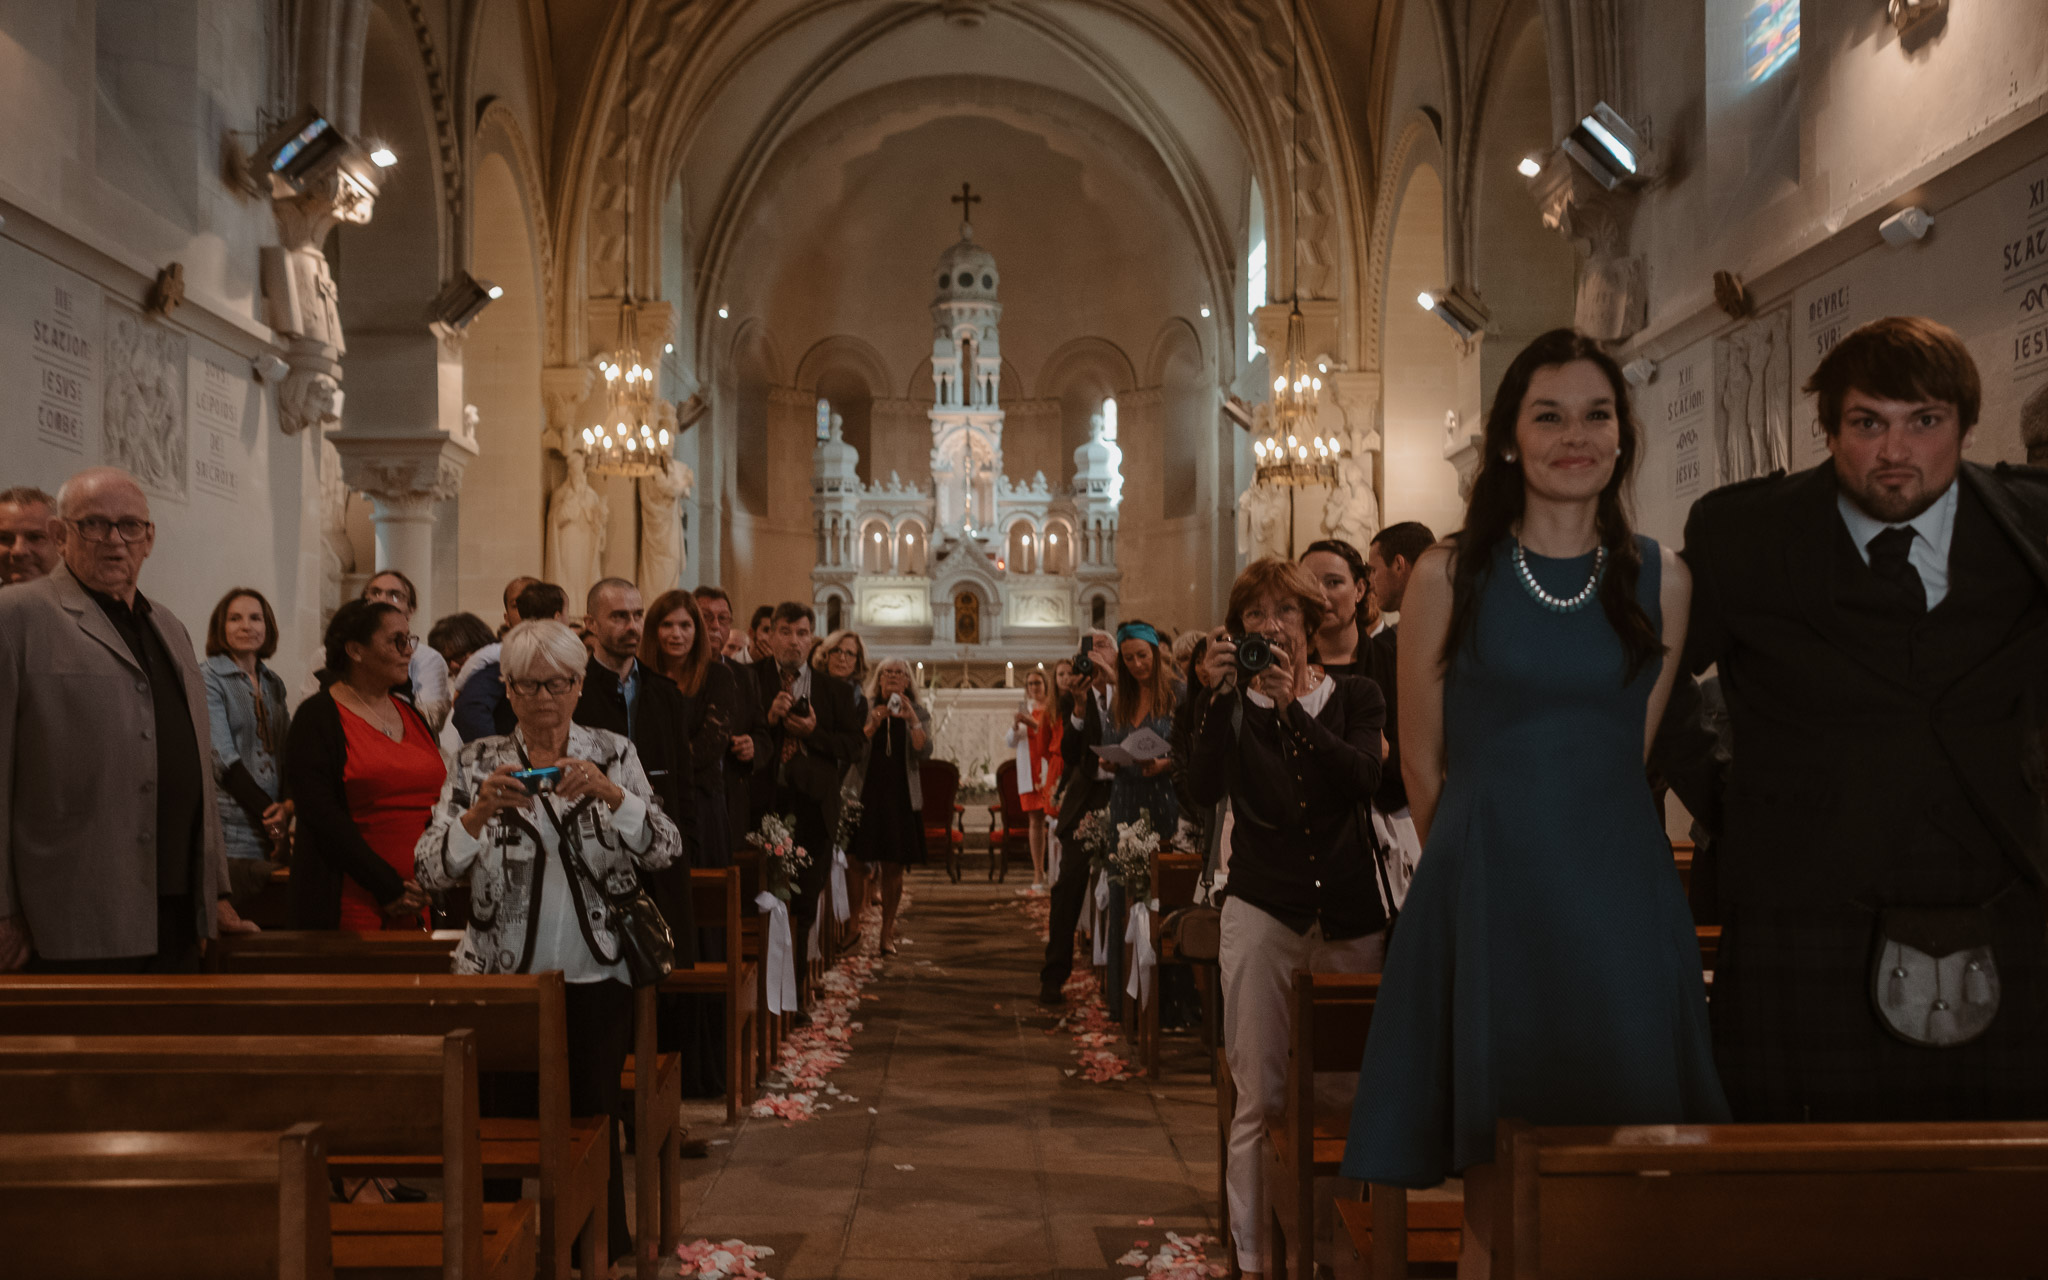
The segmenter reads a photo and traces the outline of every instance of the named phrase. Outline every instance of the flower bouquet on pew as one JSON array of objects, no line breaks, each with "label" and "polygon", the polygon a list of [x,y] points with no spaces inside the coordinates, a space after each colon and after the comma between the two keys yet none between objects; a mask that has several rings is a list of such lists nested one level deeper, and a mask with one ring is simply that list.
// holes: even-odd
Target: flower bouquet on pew
[{"label": "flower bouquet on pew", "polygon": [[1091,871],[1107,869],[1114,841],[1114,835],[1106,812],[1098,810],[1089,812],[1077,823],[1069,841],[1087,854]]},{"label": "flower bouquet on pew", "polygon": [[747,842],[762,850],[763,858],[763,887],[785,903],[791,899],[794,886],[803,870],[811,865],[810,854],[795,841],[793,816],[770,813],[763,816],[759,829],[746,837]]},{"label": "flower bouquet on pew", "polygon": [[1140,903],[1149,899],[1150,858],[1161,848],[1161,837],[1152,827],[1149,812],[1141,811],[1136,822],[1118,824],[1115,846],[1108,855],[1108,868],[1113,879],[1124,889],[1127,902]]}]

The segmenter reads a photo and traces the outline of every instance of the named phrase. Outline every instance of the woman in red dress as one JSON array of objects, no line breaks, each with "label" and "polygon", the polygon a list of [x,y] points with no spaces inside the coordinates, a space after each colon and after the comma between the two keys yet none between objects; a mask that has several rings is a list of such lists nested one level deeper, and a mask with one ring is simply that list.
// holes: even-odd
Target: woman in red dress
[{"label": "woman in red dress", "polygon": [[367,930],[427,928],[427,897],[414,876],[414,854],[447,774],[431,728],[408,700],[391,692],[408,678],[410,656],[417,639],[406,632],[406,614],[388,603],[357,599],[338,609],[326,632],[322,690],[302,704],[287,740],[287,772],[301,819],[290,884],[293,928]]},{"label": "woman in red dress", "polygon": [[[1018,750],[1019,770],[1017,784],[1020,804],[1027,816],[1033,873],[1033,890],[1042,891],[1046,885],[1047,858],[1047,818],[1053,807],[1048,802],[1054,779],[1047,776],[1049,761],[1057,763],[1056,740],[1050,737],[1058,733],[1058,717],[1050,701],[1050,684],[1043,670],[1031,670],[1025,677],[1026,707],[1018,711],[1008,735],[1009,746]],[[1053,753],[1048,757],[1048,740],[1055,742]]]}]

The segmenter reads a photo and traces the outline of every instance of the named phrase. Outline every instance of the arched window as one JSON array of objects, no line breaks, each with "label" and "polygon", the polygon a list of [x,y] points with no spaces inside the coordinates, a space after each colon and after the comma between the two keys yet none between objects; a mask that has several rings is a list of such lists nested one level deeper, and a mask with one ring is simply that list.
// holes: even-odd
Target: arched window
[{"label": "arched window", "polygon": [[879,520],[871,520],[863,525],[860,536],[860,572],[871,574],[886,574],[891,572],[890,546],[885,524]]},{"label": "arched window", "polygon": [[828,635],[841,629],[843,622],[843,602],[839,596],[834,595],[827,598],[825,613],[826,618],[825,629]]},{"label": "arched window", "polygon": [[1246,271],[1247,324],[1248,330],[1246,356],[1248,361],[1262,353],[1253,319],[1256,311],[1266,303],[1268,254],[1262,194],[1255,179],[1251,184],[1249,202]]},{"label": "arched window", "polygon": [[1074,572],[1075,554],[1073,535],[1068,525],[1059,520],[1048,521],[1043,537],[1041,561],[1045,573],[1057,575],[1070,575]]},{"label": "arched window", "polygon": [[1012,524],[1008,537],[1007,566],[1009,573],[1028,574],[1037,572],[1037,541],[1033,528],[1027,521],[1019,520]]},{"label": "arched window", "polygon": [[896,543],[896,572],[903,575],[922,576],[927,572],[928,557],[926,531],[919,520],[907,520],[899,527]]}]

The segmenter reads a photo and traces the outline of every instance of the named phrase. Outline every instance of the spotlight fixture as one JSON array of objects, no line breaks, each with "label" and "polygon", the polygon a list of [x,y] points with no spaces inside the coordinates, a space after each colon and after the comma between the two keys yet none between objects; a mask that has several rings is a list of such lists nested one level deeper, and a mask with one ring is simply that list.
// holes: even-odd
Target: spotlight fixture
[{"label": "spotlight fixture", "polygon": [[273,385],[281,383],[289,374],[290,368],[288,363],[273,353],[265,352],[253,358],[251,364],[252,373],[259,382]]},{"label": "spotlight fixture", "polygon": [[1647,151],[1638,132],[1605,102],[1599,102],[1574,127],[1561,144],[1562,148],[1604,187],[1611,190],[1624,183],[1642,179]]},{"label": "spotlight fixture", "polygon": [[380,145],[370,152],[369,157],[370,161],[380,169],[389,168],[396,164],[397,158],[394,152],[387,146]]},{"label": "spotlight fixture", "polygon": [[1656,362],[1647,357],[1639,357],[1624,366],[1622,370],[1625,379],[1633,387],[1640,389],[1654,379],[1659,367]]},{"label": "spotlight fixture", "polygon": [[718,318],[723,319],[729,318],[729,309],[725,306],[720,306],[717,312]]},{"label": "spotlight fixture", "polygon": [[1883,220],[1879,226],[1879,232],[1885,243],[1895,248],[1901,248],[1924,238],[1934,224],[1934,218],[1924,207],[1911,206]]},{"label": "spotlight fixture", "polygon": [[261,185],[266,181],[272,198],[288,198],[298,194],[339,166],[345,169],[351,179],[374,195],[377,185],[375,171],[396,161],[396,156],[381,146],[375,155],[368,155],[333,123],[309,107],[266,138],[249,163],[250,175]]},{"label": "spotlight fixture", "polygon": [[479,281],[464,271],[458,271],[430,304],[426,317],[429,324],[451,333],[465,329],[491,302],[503,296],[503,289],[486,281]]},{"label": "spotlight fixture", "polygon": [[1211,308],[1205,305],[1200,308],[1200,316],[1205,319],[1211,317]]},{"label": "spotlight fixture", "polygon": [[1474,301],[1455,289],[1433,293],[1425,291],[1418,295],[1418,305],[1444,321],[1461,340],[1468,340],[1484,329],[1488,314]]},{"label": "spotlight fixture", "polygon": [[1517,166],[1517,170],[1524,178],[1534,178],[1542,172],[1542,163],[1533,155],[1523,157]]},{"label": "spotlight fixture", "polygon": [[669,342],[664,344],[664,352],[668,354],[673,354],[674,350],[674,344]]}]

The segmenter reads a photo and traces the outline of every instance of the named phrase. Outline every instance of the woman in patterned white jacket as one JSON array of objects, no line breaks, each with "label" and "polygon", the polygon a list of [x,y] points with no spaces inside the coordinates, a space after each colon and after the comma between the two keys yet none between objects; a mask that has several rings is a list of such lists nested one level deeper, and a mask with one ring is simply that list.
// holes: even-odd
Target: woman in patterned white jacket
[{"label": "woman in patterned white jacket", "polygon": [[[457,973],[525,973],[558,970],[565,974],[571,1108],[576,1116],[619,1115],[621,1073],[632,1033],[632,990],[617,940],[606,924],[605,900],[636,888],[636,868],[656,869],[672,863],[684,850],[679,831],[655,802],[636,751],[625,736],[572,723],[588,655],[578,637],[560,621],[529,621],[514,628],[503,640],[500,663],[517,726],[512,734],[480,738],[463,746],[416,851],[417,881],[430,890],[469,884],[471,921],[454,959]],[[616,1125],[611,1124],[610,1251],[615,1258],[630,1253]],[[502,1114],[533,1114],[537,1099],[494,1088],[486,1107]],[[515,774],[525,769],[560,770],[535,793]]]}]

